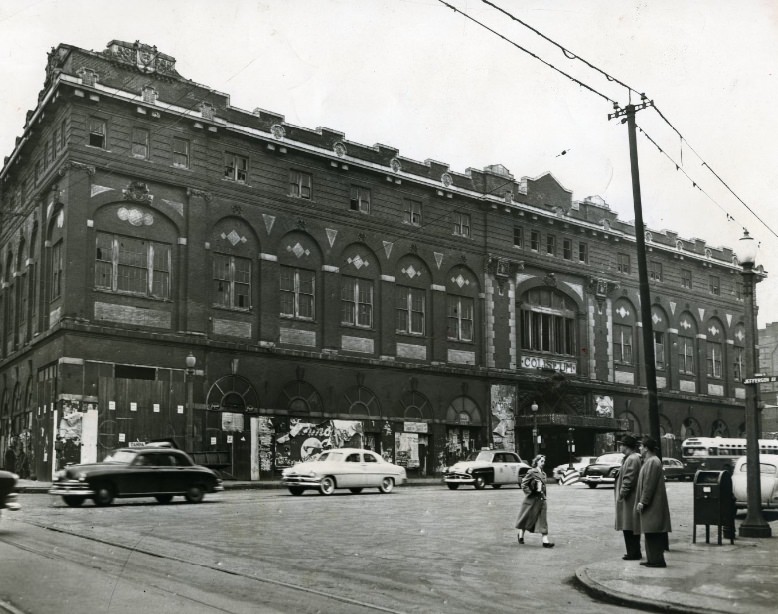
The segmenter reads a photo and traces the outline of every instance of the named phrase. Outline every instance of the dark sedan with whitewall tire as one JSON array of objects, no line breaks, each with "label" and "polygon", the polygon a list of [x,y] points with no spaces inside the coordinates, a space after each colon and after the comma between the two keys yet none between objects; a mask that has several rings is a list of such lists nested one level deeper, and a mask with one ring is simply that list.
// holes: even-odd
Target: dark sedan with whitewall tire
[{"label": "dark sedan with whitewall tire", "polygon": [[108,506],[117,498],[153,497],[160,503],[168,503],[176,496],[183,496],[189,503],[200,503],[207,494],[224,490],[222,481],[214,471],[194,463],[189,455],[178,449],[157,447],[119,448],[109,454],[102,463],[70,465],[56,474],[49,494],[60,496],[69,507],[79,507],[88,499],[93,501],[96,506]]},{"label": "dark sedan with whitewall tire", "polygon": [[590,488],[595,488],[601,484],[614,485],[620,470],[624,455],[620,453],[610,453],[599,456],[595,461],[584,468],[579,481],[586,484]]},{"label": "dark sedan with whitewall tire", "polygon": [[472,485],[476,490],[480,490],[489,485],[493,488],[497,489],[504,485],[520,485],[521,479],[531,467],[521,459],[518,454],[511,451],[486,449],[471,453],[466,460],[460,461],[445,469],[443,479],[449,489],[455,490],[462,485]]}]

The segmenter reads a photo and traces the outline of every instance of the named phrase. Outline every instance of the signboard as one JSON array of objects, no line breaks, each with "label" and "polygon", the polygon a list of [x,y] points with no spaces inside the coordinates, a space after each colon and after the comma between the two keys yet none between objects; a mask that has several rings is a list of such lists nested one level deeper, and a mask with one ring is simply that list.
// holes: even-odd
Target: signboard
[{"label": "signboard", "polygon": [[770,383],[778,381],[778,376],[762,376],[758,377],[754,377],[743,380],[743,384],[757,384]]},{"label": "signboard", "polygon": [[428,424],[425,422],[403,422],[403,431],[411,433],[428,433]]},{"label": "signboard", "polygon": [[132,441],[130,442],[129,443],[129,447],[132,448],[138,448],[146,446],[146,442],[140,441]]},{"label": "signboard", "polygon": [[520,357],[520,367],[527,369],[538,369],[536,370],[547,369],[557,371],[561,373],[576,374],[577,370],[576,361],[554,360],[540,356],[525,355]]}]

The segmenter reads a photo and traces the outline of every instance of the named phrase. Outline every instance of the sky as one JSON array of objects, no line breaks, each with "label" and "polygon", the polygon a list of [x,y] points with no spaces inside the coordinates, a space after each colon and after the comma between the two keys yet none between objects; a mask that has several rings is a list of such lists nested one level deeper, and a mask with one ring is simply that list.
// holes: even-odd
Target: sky
[{"label": "sky", "polygon": [[482,0],[445,0],[469,18],[436,0],[135,0],[1,0],[0,5],[0,153],[8,156],[43,83],[47,51],[62,42],[101,52],[112,39],[145,42],[176,58],[180,75],[230,95],[231,105],[250,111],[257,107],[284,115],[288,123],[310,128],[327,127],[344,133],[348,141],[397,147],[404,158],[446,162],[455,173],[501,163],[518,178],[550,173],[579,200],[599,194],[623,221],[634,220],[627,126],[609,118],[614,104],[640,103],[639,91],[656,105],[637,113],[640,174],[644,222],[652,231],[673,230],[685,239],[704,239],[711,247],[735,247],[745,228],[761,243],[757,260],[771,275],[757,286],[758,324],[778,321],[778,207],[770,201],[778,195],[778,111],[778,2],[765,0],[489,0],[557,44],[552,43]]}]

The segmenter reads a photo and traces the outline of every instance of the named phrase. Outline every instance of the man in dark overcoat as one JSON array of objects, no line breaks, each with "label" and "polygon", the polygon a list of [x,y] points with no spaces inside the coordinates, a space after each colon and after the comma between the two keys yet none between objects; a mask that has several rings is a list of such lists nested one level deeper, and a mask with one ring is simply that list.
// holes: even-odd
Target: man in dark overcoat
[{"label": "man in dark overcoat", "polygon": [[627,553],[622,558],[626,560],[641,560],[640,535],[634,532],[634,513],[636,502],[636,490],[638,478],[641,467],[641,458],[637,451],[638,445],[637,439],[630,435],[625,435],[620,442],[620,451],[625,455],[615,484],[614,494],[615,500],[615,529],[622,532]]},{"label": "man in dark overcoat", "polygon": [[666,567],[664,553],[667,542],[668,533],[672,531],[669,507],[661,459],[657,455],[659,449],[657,442],[649,437],[645,437],[641,445],[643,453],[643,463],[638,478],[634,519],[635,525],[633,529],[635,533],[643,534],[645,539],[646,561],[640,564],[649,567]]}]

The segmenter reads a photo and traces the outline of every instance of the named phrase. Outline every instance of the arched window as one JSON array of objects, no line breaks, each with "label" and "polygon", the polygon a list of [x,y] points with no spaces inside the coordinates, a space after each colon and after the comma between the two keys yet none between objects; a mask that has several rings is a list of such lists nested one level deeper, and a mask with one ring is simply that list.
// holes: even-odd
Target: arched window
[{"label": "arched window", "polygon": [[667,317],[665,311],[660,307],[655,304],[652,308],[652,316],[654,343],[655,365],[657,370],[662,371],[666,369],[667,365],[666,345],[667,343]]},{"label": "arched window", "polygon": [[395,274],[396,282],[395,290],[396,314],[396,333],[422,336],[426,335],[426,320],[428,311],[427,300],[428,289],[431,282],[429,270],[421,260],[413,256],[405,256],[399,260]]},{"label": "arched window", "polygon": [[478,285],[475,276],[466,267],[458,266],[452,269],[447,277],[446,291],[447,295],[447,338],[452,341],[473,342],[475,338],[475,298],[478,292]]},{"label": "arched window", "polygon": [[573,301],[560,292],[552,288],[542,287],[529,290],[524,294],[521,304],[521,349],[571,356],[575,355],[576,339],[576,307]]},{"label": "arched window", "polygon": [[706,351],[707,373],[708,377],[712,379],[723,379],[723,326],[719,320],[712,318],[707,324],[705,331],[707,335]]},{"label": "arched window", "polygon": [[625,299],[621,298],[614,303],[613,316],[613,358],[616,363],[630,365],[634,364],[633,352],[635,328],[635,308],[630,302]]},{"label": "arched window", "polygon": [[735,382],[742,382],[743,378],[745,365],[744,362],[744,346],[745,334],[743,324],[738,324],[735,328],[733,339],[733,377]]},{"label": "arched window", "polygon": [[677,348],[678,346],[678,355],[679,373],[687,375],[694,375],[696,372],[696,344],[697,326],[696,322],[689,312],[684,312],[681,316],[679,322]]}]

